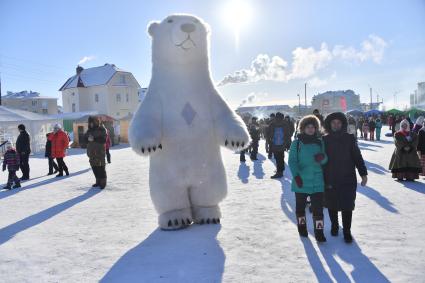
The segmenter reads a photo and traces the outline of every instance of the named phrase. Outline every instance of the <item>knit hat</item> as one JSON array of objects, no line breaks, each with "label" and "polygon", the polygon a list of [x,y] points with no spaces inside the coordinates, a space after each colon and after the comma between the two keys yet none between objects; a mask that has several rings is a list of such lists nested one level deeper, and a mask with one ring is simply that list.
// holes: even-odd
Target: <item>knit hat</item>
[{"label": "knit hat", "polygon": [[414,124],[421,125],[422,125],[424,121],[424,116],[420,116],[416,119],[416,123]]},{"label": "knit hat", "polygon": [[19,130],[25,130],[25,125],[21,124],[19,124],[18,127]]}]

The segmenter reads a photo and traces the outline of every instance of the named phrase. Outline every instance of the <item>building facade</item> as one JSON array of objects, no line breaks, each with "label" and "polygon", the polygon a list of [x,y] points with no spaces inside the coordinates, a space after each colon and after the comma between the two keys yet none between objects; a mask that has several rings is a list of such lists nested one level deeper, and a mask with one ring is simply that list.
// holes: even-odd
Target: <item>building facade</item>
[{"label": "building facade", "polygon": [[353,90],[342,90],[340,91],[329,91],[315,95],[312,99],[312,108],[317,109],[322,113],[326,114],[334,112],[345,112],[350,110],[359,109],[361,108],[360,99],[359,95],[355,94]]},{"label": "building facade", "polygon": [[59,89],[62,93],[63,109],[63,113],[90,111],[96,111],[100,114],[104,114],[117,119],[133,114],[136,110],[139,103],[139,84],[132,73],[122,70],[111,64],[106,64],[102,66],[85,69],[79,66],[76,69],[76,74],[68,79],[63,86]]},{"label": "building facade", "polygon": [[57,98],[52,97],[42,96],[37,92],[28,91],[16,92],[17,93],[8,91],[6,96],[2,96],[2,105],[10,108],[23,110],[28,111],[35,113],[47,115],[53,115],[58,113]]},{"label": "building facade", "polygon": [[425,82],[419,82],[418,85],[417,90],[414,91],[410,96],[410,106],[413,107],[421,107],[421,108],[425,107]]}]

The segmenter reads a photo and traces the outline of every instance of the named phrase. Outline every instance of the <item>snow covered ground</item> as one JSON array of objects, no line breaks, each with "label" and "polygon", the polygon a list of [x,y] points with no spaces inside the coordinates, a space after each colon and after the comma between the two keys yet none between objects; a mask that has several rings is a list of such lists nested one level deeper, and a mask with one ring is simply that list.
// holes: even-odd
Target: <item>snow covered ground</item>
[{"label": "snow covered ground", "polygon": [[[329,219],[325,222],[328,242],[319,246],[315,241],[310,217],[308,222],[310,234],[309,239],[300,239],[297,232],[294,213],[294,196],[290,189],[290,171],[285,171],[285,178],[279,181],[268,178],[274,173],[274,163],[266,159],[263,144],[260,149],[260,161],[239,164],[239,156],[223,149],[228,176],[229,190],[228,196],[222,204],[223,219],[221,225],[201,226],[195,225],[185,230],[166,233],[157,229],[157,216],[150,201],[148,186],[148,159],[139,158],[127,146],[112,149],[112,164],[107,166],[109,186],[103,191],[90,188],[93,178],[85,153],[81,150],[72,150],[66,159],[72,175],[62,179],[47,176],[47,161],[40,156],[31,158],[31,180],[23,184],[23,189],[0,192],[0,282],[247,282],[425,282],[425,211],[425,181],[410,183],[399,183],[392,180],[387,168],[393,147],[390,137],[380,142],[359,142],[369,169],[369,185],[363,188],[359,186],[352,230],[355,241],[352,245],[345,244],[341,236],[334,238],[329,235]],[[6,173],[1,173],[0,184],[6,182]]]}]

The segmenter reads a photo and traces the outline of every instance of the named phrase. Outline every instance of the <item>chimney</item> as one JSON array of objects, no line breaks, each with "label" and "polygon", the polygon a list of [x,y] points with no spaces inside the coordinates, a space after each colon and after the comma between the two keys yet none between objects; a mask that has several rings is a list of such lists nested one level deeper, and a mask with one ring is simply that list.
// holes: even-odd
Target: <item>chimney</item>
[{"label": "chimney", "polygon": [[78,65],[76,69],[76,74],[78,75],[84,70],[83,67],[82,67]]}]

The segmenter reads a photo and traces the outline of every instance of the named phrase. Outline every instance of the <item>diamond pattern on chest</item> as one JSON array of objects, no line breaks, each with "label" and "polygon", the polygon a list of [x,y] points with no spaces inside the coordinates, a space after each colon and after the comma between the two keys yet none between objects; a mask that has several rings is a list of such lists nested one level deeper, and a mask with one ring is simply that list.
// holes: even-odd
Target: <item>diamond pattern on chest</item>
[{"label": "diamond pattern on chest", "polygon": [[194,119],[197,114],[190,103],[186,103],[182,110],[181,114],[185,121],[186,121],[187,125],[191,125]]}]

